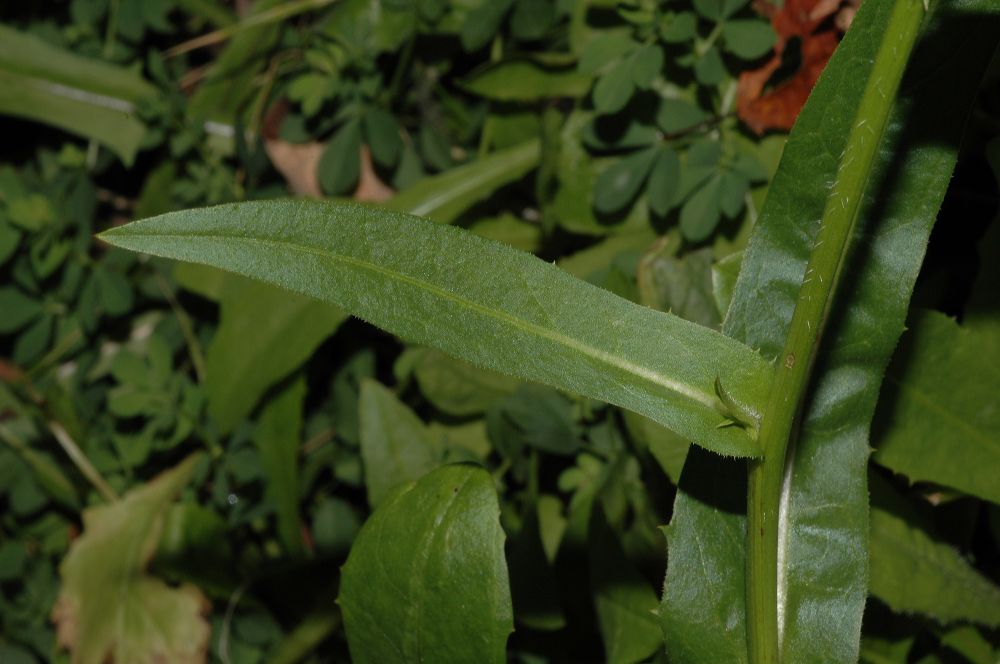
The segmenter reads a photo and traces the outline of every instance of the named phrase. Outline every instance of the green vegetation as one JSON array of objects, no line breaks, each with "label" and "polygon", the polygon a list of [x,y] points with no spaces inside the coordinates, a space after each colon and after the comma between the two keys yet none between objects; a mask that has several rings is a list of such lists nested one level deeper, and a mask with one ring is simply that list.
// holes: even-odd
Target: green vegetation
[{"label": "green vegetation", "polygon": [[0,9],[0,109],[9,139],[0,184],[0,662],[705,662],[994,662],[1000,652],[1000,497],[997,492],[1000,302],[996,299],[1000,165],[1000,89],[994,57],[1000,38],[1000,10],[989,0],[869,0],[861,5],[789,0],[781,7],[741,0],[340,0],[260,0],[232,5],[214,0],[73,0],[62,7]]}]

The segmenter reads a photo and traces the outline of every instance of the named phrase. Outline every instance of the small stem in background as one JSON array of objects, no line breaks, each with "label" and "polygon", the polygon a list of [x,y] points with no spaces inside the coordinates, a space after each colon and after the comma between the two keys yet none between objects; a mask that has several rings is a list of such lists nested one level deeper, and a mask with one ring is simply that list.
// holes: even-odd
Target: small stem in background
[{"label": "small stem in background", "polygon": [[[110,60],[112,55],[117,31],[117,22],[120,0],[111,0],[108,11],[108,18],[102,54],[105,60]],[[87,148],[86,163],[88,170],[92,170],[96,165],[100,147],[98,142],[94,139],[89,139]]]},{"label": "small stem in background", "polygon": [[177,45],[164,52],[164,57],[169,58],[177,56],[190,51],[223,42],[236,35],[252,28],[278,22],[305,12],[332,4],[335,0],[297,0],[251,15],[237,23],[205,34]]},{"label": "small stem in background", "polygon": [[881,139],[902,77],[925,13],[922,0],[896,0],[865,89],[828,200],[796,303],[784,349],[780,355],[761,424],[759,436],[764,458],[750,462],[747,504],[747,625],[749,657],[753,664],[781,663],[786,585],[784,552],[791,459],[812,369],[850,248],[855,226]]},{"label": "small stem in background", "polygon": [[[488,112],[490,105],[487,101],[487,113],[481,133],[478,149],[478,155],[480,158],[484,157],[488,154],[493,135],[493,130],[495,122]],[[490,62],[495,63],[501,61],[503,54],[503,44],[502,37],[499,33],[492,41],[490,55]]]},{"label": "small stem in background", "polygon": [[107,502],[116,502],[119,498],[117,494],[91,463],[76,443],[59,423],[55,421],[49,421],[48,426],[57,441],[81,473]]},{"label": "small stem in background", "polygon": [[177,319],[186,343],[188,353],[195,371],[197,379],[200,384],[205,383],[206,365],[200,342],[197,338],[190,318],[176,297],[166,280],[157,269],[154,277],[158,287],[170,306]]}]

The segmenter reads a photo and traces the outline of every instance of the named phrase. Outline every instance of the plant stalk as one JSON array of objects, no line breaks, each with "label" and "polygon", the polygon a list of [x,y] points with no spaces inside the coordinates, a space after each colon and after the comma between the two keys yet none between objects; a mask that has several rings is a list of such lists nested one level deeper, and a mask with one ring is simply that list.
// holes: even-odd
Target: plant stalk
[{"label": "plant stalk", "polygon": [[784,348],[779,357],[759,433],[764,457],[750,463],[747,504],[747,619],[749,660],[754,664],[775,664],[781,662],[785,599],[784,526],[783,494],[790,490],[790,482],[786,480],[786,464],[790,464],[789,452],[799,427],[799,420],[821,339],[848,256],[862,202],[893,103],[926,10],[921,0],[896,0],[868,80],[831,190],[797,299]]}]

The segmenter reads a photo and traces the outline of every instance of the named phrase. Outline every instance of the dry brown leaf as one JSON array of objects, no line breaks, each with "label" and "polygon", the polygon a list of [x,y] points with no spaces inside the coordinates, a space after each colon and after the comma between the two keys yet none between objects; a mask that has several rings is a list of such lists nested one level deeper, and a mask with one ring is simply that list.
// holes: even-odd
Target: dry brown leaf
[{"label": "dry brown leaf", "polygon": [[[279,138],[279,129],[281,121],[289,108],[287,100],[282,100],[270,109],[262,125],[265,150],[274,166],[283,176],[294,194],[315,198],[323,197],[317,174],[319,161],[326,147],[325,143],[313,142],[297,144],[284,141]],[[378,177],[367,145],[362,145],[360,152],[360,169],[358,183],[352,196],[355,200],[371,202],[381,202],[391,198],[395,191]]]},{"label": "dry brown leaf", "polygon": [[[742,73],[739,78],[737,100],[737,114],[744,123],[759,135],[772,129],[789,131],[824,67],[838,45],[841,33],[838,24],[849,21],[860,0],[853,0],[846,4],[841,0],[786,0],[781,10],[765,0],[757,0],[753,5],[759,12],[770,19],[777,35],[773,57],[758,69]],[[783,54],[788,43],[793,38],[801,39],[801,64],[795,75],[770,90],[764,89],[772,75],[781,67]],[[836,20],[830,24],[826,20],[836,14]]]}]

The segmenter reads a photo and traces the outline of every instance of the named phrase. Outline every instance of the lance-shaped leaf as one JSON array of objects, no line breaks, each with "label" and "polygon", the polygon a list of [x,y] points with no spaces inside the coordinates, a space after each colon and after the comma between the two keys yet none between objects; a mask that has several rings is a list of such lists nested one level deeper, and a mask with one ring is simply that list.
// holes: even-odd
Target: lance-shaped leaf
[{"label": "lance-shaped leaf", "polygon": [[157,95],[156,89],[134,72],[101,61],[85,58],[50,44],[34,36],[0,25],[0,114],[7,114],[46,123],[101,143],[117,154],[127,166],[131,164],[143,138],[145,126],[136,116],[136,102]]},{"label": "lance-shaped leaf", "polygon": [[504,534],[499,522],[499,504],[491,475],[479,467],[452,464],[436,470],[420,479],[398,488],[386,498],[360,531],[343,570],[339,601],[353,661],[380,664],[386,662],[501,663],[506,661],[506,639],[514,627],[508,576],[504,556]]},{"label": "lance-shaped leaf", "polygon": [[[996,42],[997,6],[984,0],[940,7],[926,24],[880,147],[872,178],[879,185],[868,190],[856,228],[861,242],[846,266],[839,304],[834,307],[814,377],[812,397],[805,403],[800,434],[783,492],[779,536],[777,609],[783,661],[856,661],[866,589],[868,518],[865,469],[868,452],[868,430],[883,373],[902,328],[908,302],[933,221],[950,178],[967,113]],[[854,121],[858,104],[893,3],[865,2],[801,114],[787,144],[757,227],[750,241],[723,330],[773,358],[782,349],[828,193]],[[742,465],[712,462],[693,449],[681,482],[669,538],[670,553],[662,613],[668,652],[679,662],[746,661],[746,578],[738,563],[745,560],[746,516]]]},{"label": "lance-shaped leaf", "polygon": [[[266,390],[303,363],[323,340],[333,333],[348,314],[311,299],[293,295],[282,289],[194,265],[182,265],[174,272],[182,286],[220,303],[220,325],[206,354],[207,373],[206,390],[209,411],[223,433],[229,432],[252,410]],[[538,162],[538,141],[529,141],[419,182],[393,197],[386,205],[392,209],[425,215],[443,223],[453,222],[462,212],[504,185],[521,177]]]},{"label": "lance-shaped leaf", "polygon": [[407,215],[350,204],[302,201],[270,201],[235,204],[167,214],[106,231],[101,238],[124,248],[211,265],[265,281],[334,304],[409,341],[435,347],[483,367],[537,381],[632,409],[715,451],[734,456],[753,456],[758,450],[750,433],[739,426],[720,426],[730,413],[716,395],[716,380],[753,411],[769,382],[770,366],[750,349],[720,334],[674,316],[650,310],[572,277],[553,265],[502,244]]}]

